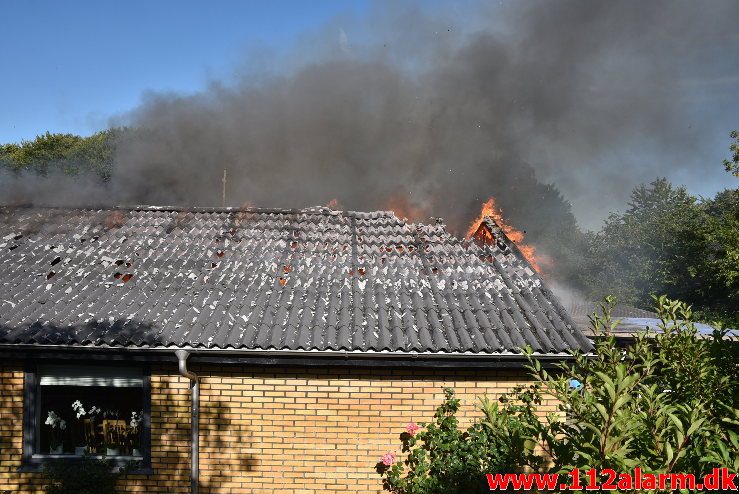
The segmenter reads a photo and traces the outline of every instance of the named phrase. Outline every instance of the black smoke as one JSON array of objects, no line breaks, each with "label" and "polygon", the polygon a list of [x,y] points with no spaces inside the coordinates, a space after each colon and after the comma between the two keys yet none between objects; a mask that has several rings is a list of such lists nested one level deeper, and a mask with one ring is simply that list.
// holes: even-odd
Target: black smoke
[{"label": "black smoke", "polygon": [[[574,223],[570,200],[580,221],[592,226],[610,209],[622,206],[632,187],[660,175],[679,176],[696,181],[721,164],[702,160],[717,136],[729,132],[702,103],[707,95],[739,90],[739,2],[631,1],[536,1],[467,5],[462,15],[451,8],[433,13],[408,4],[377,3],[368,19],[336,21],[310,36],[270,71],[246,70],[232,82],[214,83],[196,95],[148,93],[140,107],[112,122],[130,127],[118,143],[112,180],[103,186],[52,179],[31,184],[6,181],[1,193],[16,200],[25,193],[50,202],[78,203],[82,201],[171,205],[221,205],[222,171],[227,170],[227,203],[232,206],[299,207],[324,204],[335,198],[347,209],[385,209],[402,204],[412,217],[443,216],[454,231],[462,231],[483,200],[493,195],[518,226],[536,235]],[[733,106],[722,110],[736,115],[739,105],[732,97]]]}]

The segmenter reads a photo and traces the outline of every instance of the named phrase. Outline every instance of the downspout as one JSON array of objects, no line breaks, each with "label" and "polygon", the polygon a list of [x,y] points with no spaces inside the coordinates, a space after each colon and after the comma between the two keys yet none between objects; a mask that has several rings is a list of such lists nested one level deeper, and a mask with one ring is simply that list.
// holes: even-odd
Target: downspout
[{"label": "downspout", "polygon": [[190,354],[187,350],[176,350],[175,354],[178,360],[179,373],[191,381],[191,431],[192,435],[191,440],[191,494],[198,494],[199,474],[199,380],[197,375],[187,369],[187,360]]}]

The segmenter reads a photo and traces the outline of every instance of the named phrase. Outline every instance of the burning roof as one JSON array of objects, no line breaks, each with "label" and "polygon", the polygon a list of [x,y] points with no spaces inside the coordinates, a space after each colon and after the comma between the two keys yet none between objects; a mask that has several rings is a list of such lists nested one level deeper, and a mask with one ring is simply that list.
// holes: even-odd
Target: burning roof
[{"label": "burning roof", "polygon": [[391,212],[350,212],[319,208],[296,210],[258,209],[182,209],[147,207],[112,209],[0,208],[0,344],[38,344],[125,347],[191,347],[258,350],[448,353],[455,354],[518,354],[525,344],[542,354],[562,354],[574,350],[587,351],[593,348],[512,242],[490,217],[483,220],[475,236],[478,240],[463,240],[449,234],[442,224],[414,224],[399,219]]}]

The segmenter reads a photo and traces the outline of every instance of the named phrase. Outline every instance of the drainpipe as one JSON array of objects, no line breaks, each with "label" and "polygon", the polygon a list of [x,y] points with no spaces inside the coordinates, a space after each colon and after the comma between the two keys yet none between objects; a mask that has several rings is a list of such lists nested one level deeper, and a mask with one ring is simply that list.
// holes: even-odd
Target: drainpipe
[{"label": "drainpipe", "polygon": [[191,382],[191,417],[192,421],[191,430],[192,435],[191,442],[191,494],[198,494],[199,474],[199,383],[198,376],[187,368],[187,359],[191,353],[185,350],[175,350],[176,357],[177,355],[179,371],[182,376],[188,378]]}]

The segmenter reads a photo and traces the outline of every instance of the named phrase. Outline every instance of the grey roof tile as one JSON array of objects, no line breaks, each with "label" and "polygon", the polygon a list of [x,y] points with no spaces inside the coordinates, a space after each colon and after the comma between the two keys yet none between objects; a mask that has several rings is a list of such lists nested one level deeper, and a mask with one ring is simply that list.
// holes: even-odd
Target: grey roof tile
[{"label": "grey roof tile", "polygon": [[243,349],[434,352],[486,354],[517,353],[525,344],[544,354],[592,350],[591,345],[513,245],[490,219],[480,225],[495,235],[495,242],[465,241],[448,234],[442,225],[408,224],[388,212],[340,212],[318,207],[304,210],[131,208],[118,210],[0,207],[0,343],[127,346],[175,346]]}]

